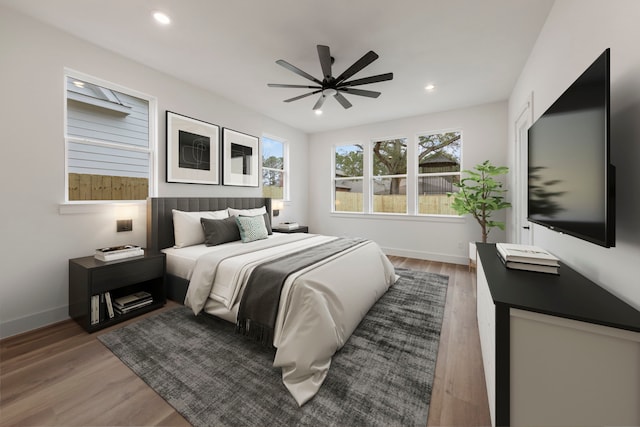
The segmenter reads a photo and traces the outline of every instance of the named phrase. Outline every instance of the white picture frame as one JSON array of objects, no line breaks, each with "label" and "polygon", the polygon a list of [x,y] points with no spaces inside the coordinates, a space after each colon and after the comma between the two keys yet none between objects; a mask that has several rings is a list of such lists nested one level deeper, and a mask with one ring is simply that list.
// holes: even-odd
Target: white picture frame
[{"label": "white picture frame", "polygon": [[250,135],[227,128],[223,128],[223,185],[234,186],[238,186],[259,187],[259,160],[260,156],[259,149],[259,138],[254,136]]},{"label": "white picture frame", "polygon": [[219,167],[220,161],[220,129],[217,125],[168,111],[166,111],[166,135],[167,145],[166,182],[199,184],[218,185],[220,181]]}]

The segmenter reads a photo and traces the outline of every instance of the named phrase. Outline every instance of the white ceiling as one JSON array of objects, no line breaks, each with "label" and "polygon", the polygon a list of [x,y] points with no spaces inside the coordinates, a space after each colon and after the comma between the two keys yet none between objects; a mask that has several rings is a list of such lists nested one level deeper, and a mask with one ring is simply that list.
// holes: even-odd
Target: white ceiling
[{"label": "white ceiling", "polygon": [[[452,109],[507,99],[553,4],[552,0],[222,0],[0,0],[0,4],[6,5],[96,44],[218,94],[309,133]],[[351,79],[392,72],[394,80],[357,87],[383,92],[378,99],[347,95],[353,107],[345,111],[335,99],[325,101],[323,116],[316,116],[312,110],[319,94],[286,104],[283,100],[305,93],[306,89],[268,88],[266,83],[306,84],[311,82],[274,63],[278,59],[283,59],[314,76],[322,78],[316,44],[328,45],[334,58],[333,75],[337,76],[370,49],[381,57]],[[156,9],[167,13],[173,21],[168,27],[161,27],[150,17]],[[424,88],[430,82],[437,88],[429,94]]]}]

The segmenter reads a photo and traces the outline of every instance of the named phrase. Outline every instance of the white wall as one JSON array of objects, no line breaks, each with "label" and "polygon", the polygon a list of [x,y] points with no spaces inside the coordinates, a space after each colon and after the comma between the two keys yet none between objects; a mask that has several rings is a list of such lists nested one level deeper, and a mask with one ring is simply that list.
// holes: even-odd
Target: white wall
[{"label": "white wall", "polygon": [[304,133],[207,92],[45,25],[0,6],[0,125],[2,141],[0,145],[0,187],[2,198],[0,218],[2,241],[0,259],[2,274],[0,281],[0,338],[8,336],[68,318],[67,307],[68,259],[92,254],[95,248],[120,243],[145,244],[145,207],[134,208],[134,231],[123,233],[115,233],[115,217],[119,212],[113,205],[81,213],[60,215],[59,206],[64,200],[64,151],[63,128],[64,87],[63,72],[66,67],[154,96],[158,99],[158,171],[160,196],[261,196],[261,188],[248,188],[165,183],[165,109],[258,136],[265,134],[286,139],[291,145],[292,202],[287,205],[288,213],[305,223],[307,219],[307,137]]},{"label": "white wall", "polygon": [[[469,216],[453,219],[401,216],[386,217],[382,219],[376,215],[331,214],[332,182],[331,161],[335,144],[365,142],[376,138],[395,137],[406,137],[413,141],[420,132],[460,129],[463,133],[463,169],[470,169],[487,159],[496,165],[507,165],[507,102],[498,102],[464,109],[395,120],[311,135],[309,145],[309,158],[317,160],[309,163],[310,226],[312,232],[334,235],[357,235],[373,239],[389,254],[464,264],[468,262],[468,242],[481,240],[479,225]],[[500,241],[505,239],[505,233],[498,229],[492,229],[488,241]],[[504,219],[504,213],[499,213],[494,219]]]},{"label": "white wall", "polygon": [[573,268],[640,310],[640,199],[638,190],[640,183],[640,52],[638,48],[640,29],[637,22],[640,15],[640,3],[636,0],[617,0],[605,2],[601,0],[557,0],[535,45],[509,100],[509,130],[510,152],[514,152],[513,124],[528,95],[533,92],[534,119],[538,118],[577,77],[607,48],[611,48],[611,156],[617,172],[616,248],[606,249],[535,225],[533,231],[534,243],[552,252]]}]

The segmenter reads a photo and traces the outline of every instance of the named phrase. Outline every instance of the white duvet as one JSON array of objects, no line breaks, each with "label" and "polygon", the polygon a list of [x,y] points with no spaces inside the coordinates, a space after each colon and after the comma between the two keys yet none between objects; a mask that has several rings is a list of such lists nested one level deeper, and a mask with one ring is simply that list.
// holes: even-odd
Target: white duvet
[{"label": "white duvet", "polygon": [[[394,268],[376,243],[366,241],[289,276],[282,290],[273,343],[276,350],[274,366],[282,368],[283,382],[299,405],[303,405],[316,394],[326,377],[334,353],[342,347],[371,307],[395,281]],[[232,245],[224,250],[217,250],[198,257],[192,274],[184,305],[190,307],[196,315],[203,311],[235,323],[243,289],[252,270],[256,265],[301,249],[329,241],[336,237],[304,234],[274,234],[273,238],[240,245]]]}]

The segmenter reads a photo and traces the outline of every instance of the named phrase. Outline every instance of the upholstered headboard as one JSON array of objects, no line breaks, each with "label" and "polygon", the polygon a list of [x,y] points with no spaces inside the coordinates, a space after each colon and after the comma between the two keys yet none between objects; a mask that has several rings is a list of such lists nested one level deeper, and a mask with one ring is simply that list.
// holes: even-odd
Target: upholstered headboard
[{"label": "upholstered headboard", "polygon": [[174,245],[173,217],[172,210],[175,209],[185,211],[212,211],[221,210],[229,207],[239,209],[246,209],[257,208],[265,206],[270,216],[271,214],[271,198],[225,198],[221,197],[215,198],[177,197],[160,197],[158,198],[148,198],[147,203],[147,250],[155,252]]}]

